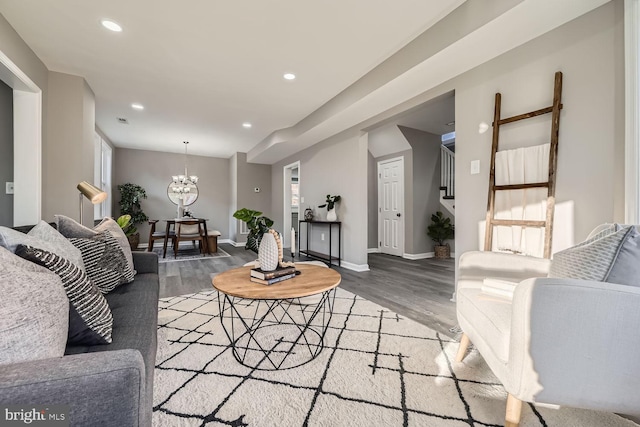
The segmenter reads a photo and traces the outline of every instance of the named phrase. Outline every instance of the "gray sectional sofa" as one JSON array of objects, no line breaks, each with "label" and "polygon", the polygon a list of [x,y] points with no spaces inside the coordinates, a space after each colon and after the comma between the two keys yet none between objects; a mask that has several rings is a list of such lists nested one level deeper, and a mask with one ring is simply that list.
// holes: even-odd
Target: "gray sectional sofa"
[{"label": "gray sectional sofa", "polygon": [[157,337],[157,317],[159,288],[158,261],[155,253],[133,252],[133,260],[137,273],[133,282],[119,287],[105,296],[111,309],[113,317],[113,343],[105,345],[85,346],[67,346],[63,357],[3,365],[0,371],[0,405],[23,404],[69,405],[71,426],[150,426],[153,401],[153,382]]}]

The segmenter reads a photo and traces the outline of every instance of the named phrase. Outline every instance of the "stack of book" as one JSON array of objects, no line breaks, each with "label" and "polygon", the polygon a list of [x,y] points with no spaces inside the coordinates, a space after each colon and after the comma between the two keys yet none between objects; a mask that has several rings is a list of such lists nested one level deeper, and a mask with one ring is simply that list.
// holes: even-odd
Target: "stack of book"
[{"label": "stack of book", "polygon": [[295,277],[296,273],[295,267],[279,267],[275,270],[271,271],[264,271],[259,268],[255,268],[251,269],[251,274],[250,279],[251,281],[265,285],[270,285]]}]

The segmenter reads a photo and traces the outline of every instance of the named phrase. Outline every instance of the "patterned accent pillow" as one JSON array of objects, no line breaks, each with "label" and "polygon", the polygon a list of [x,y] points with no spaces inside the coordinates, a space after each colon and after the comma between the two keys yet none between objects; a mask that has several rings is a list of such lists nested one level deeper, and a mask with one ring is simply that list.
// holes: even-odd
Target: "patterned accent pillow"
[{"label": "patterned accent pillow", "polygon": [[107,344],[112,342],[111,336],[113,324],[112,314],[106,300],[102,294],[86,275],[86,273],[68,260],[50,252],[29,246],[19,245],[16,251],[17,255],[47,268],[58,275],[62,281],[68,298],[70,302],[69,320],[68,343],[84,344],[88,345]]},{"label": "patterned accent pillow", "polygon": [[61,215],[54,215],[58,230],[65,238],[90,238],[99,233],[108,231],[111,232],[120,245],[121,248],[131,269],[135,275],[135,271],[132,254],[128,239],[116,221],[111,218],[105,218],[96,226],[92,229],[88,228],[71,218]]},{"label": "patterned accent pillow", "polygon": [[91,238],[69,238],[70,242],[81,251],[87,275],[104,295],[122,284],[129,283],[134,280],[134,274],[127,262],[123,252],[119,244],[109,231],[97,235]]},{"label": "patterned accent pillow", "polygon": [[579,279],[597,281],[605,281],[617,259],[620,249],[624,243],[631,235],[635,231],[634,227],[627,227],[613,233],[606,234],[602,237],[598,238],[601,234],[580,244],[554,254],[551,264],[550,271],[548,277],[567,278]]}]

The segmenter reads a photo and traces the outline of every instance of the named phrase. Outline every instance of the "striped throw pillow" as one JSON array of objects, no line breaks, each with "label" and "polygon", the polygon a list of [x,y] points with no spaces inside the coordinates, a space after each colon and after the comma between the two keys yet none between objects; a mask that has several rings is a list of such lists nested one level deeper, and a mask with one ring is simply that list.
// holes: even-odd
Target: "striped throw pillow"
[{"label": "striped throw pillow", "polygon": [[124,253],[115,237],[108,231],[96,235],[90,238],[70,238],[71,243],[81,251],[83,261],[87,275],[102,293],[105,294],[111,291],[121,284],[129,283],[134,280],[134,273],[128,263]]},{"label": "striped throw pillow", "polygon": [[16,250],[16,254],[23,258],[45,267],[59,276],[62,282],[70,303],[69,310],[69,320],[68,343],[91,345],[112,343],[113,316],[107,302],[103,295],[88,277],[84,271],[68,260],[56,254],[40,249],[29,246],[19,245]]}]

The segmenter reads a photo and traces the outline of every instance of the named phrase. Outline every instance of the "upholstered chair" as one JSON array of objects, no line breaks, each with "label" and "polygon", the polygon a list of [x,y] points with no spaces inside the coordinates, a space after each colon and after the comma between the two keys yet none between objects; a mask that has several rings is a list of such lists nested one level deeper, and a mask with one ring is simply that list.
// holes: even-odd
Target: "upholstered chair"
[{"label": "upholstered chair", "polygon": [[179,250],[179,245],[180,241],[192,241],[195,246],[195,241],[199,242],[200,251],[204,256],[206,252],[207,239],[206,238],[203,227],[203,221],[195,219],[182,219],[180,220],[176,220],[175,225],[174,252],[174,257],[177,257]]},{"label": "upholstered chair", "polygon": [[[606,281],[554,277],[552,261],[520,255],[486,252],[467,252],[460,257],[457,286],[457,317],[463,333],[456,360],[463,361],[469,342],[474,345],[508,393],[505,426],[518,426],[523,402],[541,403],[607,411],[637,416],[640,412],[640,364],[638,360],[640,353],[640,275],[628,270],[627,284],[610,283]],[[487,278],[512,282],[514,286],[511,298],[492,295],[486,288]],[[615,252],[614,257],[638,257],[638,238],[638,233],[626,250],[621,246]],[[574,258],[564,255],[564,262],[570,264]],[[637,258],[626,266],[640,265]],[[608,268],[608,276],[616,268],[611,264]],[[591,266],[574,265],[581,271]],[[554,264],[561,258],[555,253]],[[576,248],[586,248],[586,242]]]},{"label": "upholstered chair", "polygon": [[153,249],[155,239],[156,240],[161,240],[164,242],[163,249],[163,258],[167,257],[166,256],[167,246],[168,239],[173,243],[175,234],[173,230],[169,231],[169,235],[166,239],[166,230],[156,230],[156,225],[158,222],[158,220],[149,220],[148,222],[150,226],[149,240],[147,252],[151,252]]}]

